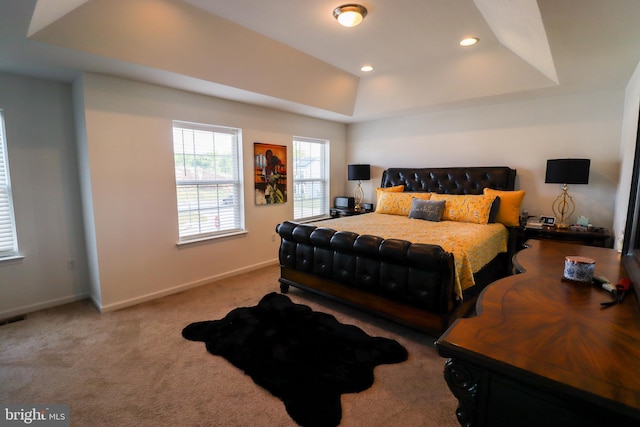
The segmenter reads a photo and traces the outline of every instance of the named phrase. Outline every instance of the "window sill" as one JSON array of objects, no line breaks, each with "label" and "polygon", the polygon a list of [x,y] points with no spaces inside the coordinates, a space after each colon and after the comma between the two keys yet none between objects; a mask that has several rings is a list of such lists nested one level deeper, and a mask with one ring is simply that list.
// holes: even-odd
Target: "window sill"
[{"label": "window sill", "polygon": [[293,221],[301,224],[310,223],[317,221],[327,220],[330,219],[334,219],[329,215],[325,215],[323,216],[315,217],[313,218],[299,219],[294,219]]},{"label": "window sill", "polygon": [[178,248],[191,246],[206,243],[210,241],[224,239],[229,238],[233,238],[241,236],[248,234],[246,230],[227,234],[210,236],[177,242],[176,245]]},{"label": "window sill", "polygon": [[20,255],[11,255],[13,256],[1,257],[0,260],[0,266],[5,265],[11,265],[18,264],[22,263],[25,258],[24,256]]}]

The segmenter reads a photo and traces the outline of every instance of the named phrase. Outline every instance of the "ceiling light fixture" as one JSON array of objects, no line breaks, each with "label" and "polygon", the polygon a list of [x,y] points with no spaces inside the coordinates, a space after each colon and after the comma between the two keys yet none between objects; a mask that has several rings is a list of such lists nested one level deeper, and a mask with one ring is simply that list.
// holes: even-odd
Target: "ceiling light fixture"
[{"label": "ceiling light fixture", "polygon": [[477,43],[480,40],[476,37],[469,37],[464,39],[459,42],[460,46],[465,46],[463,47],[471,46]]},{"label": "ceiling light fixture", "polygon": [[361,67],[361,71],[365,72],[369,72],[373,70],[374,69],[373,66],[369,65],[365,65]]},{"label": "ceiling light fixture", "polygon": [[345,4],[334,9],[333,15],[338,21],[342,25],[346,27],[353,27],[359,25],[367,14],[367,10],[364,6],[356,4]]}]

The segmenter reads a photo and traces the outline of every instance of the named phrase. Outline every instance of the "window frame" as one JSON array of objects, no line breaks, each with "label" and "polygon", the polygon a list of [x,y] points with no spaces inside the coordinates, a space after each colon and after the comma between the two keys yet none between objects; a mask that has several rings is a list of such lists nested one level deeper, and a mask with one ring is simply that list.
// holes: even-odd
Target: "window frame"
[{"label": "window frame", "polygon": [[4,110],[0,109],[0,233],[0,237],[5,236],[0,243],[0,262],[22,258],[19,254],[15,213],[10,175],[8,147],[4,117]]},{"label": "window frame", "polygon": [[[295,221],[308,221],[320,218],[324,218],[329,215],[330,205],[330,141],[325,139],[294,136],[293,139],[293,199],[293,216]],[[322,178],[303,178],[299,177],[298,154],[298,143],[315,144],[322,145]],[[312,215],[303,216],[298,214],[304,214],[305,210],[305,206],[299,206],[300,201],[300,197],[297,191],[301,184],[310,183],[314,183],[320,181],[322,190],[322,201],[320,211],[316,213],[311,207]]]},{"label": "window frame", "polygon": [[[176,197],[178,246],[227,237],[246,233],[245,225],[242,140],[242,130],[237,128],[216,125],[174,120],[172,124],[172,138],[176,192]],[[235,176],[224,178],[193,179],[195,178],[181,179],[178,175],[177,156],[181,155],[184,163],[186,153],[184,149],[180,152],[176,151],[176,131],[182,129],[188,131],[206,132],[212,134],[214,139],[212,141],[215,148],[215,133],[232,136],[231,158],[235,161]],[[231,207],[231,227],[214,230],[202,230],[203,224],[201,215],[203,211],[217,212],[215,223],[220,224],[221,211],[228,211]],[[197,226],[200,232],[194,233],[185,233],[185,228],[181,226],[181,215],[187,212],[197,212]],[[181,195],[186,188],[194,186],[198,194],[195,209],[192,204],[186,208],[181,205]],[[204,207],[200,200],[200,190],[204,191],[204,187],[208,187],[215,194],[216,206]],[[229,191],[229,186],[232,194],[231,203],[221,203],[219,198],[220,188],[225,193]],[[213,170],[208,171],[215,173],[215,163]],[[197,152],[194,146],[193,155]],[[195,138],[191,141],[195,146]],[[205,223],[204,228],[210,228]],[[228,213],[225,217],[229,218]]]}]

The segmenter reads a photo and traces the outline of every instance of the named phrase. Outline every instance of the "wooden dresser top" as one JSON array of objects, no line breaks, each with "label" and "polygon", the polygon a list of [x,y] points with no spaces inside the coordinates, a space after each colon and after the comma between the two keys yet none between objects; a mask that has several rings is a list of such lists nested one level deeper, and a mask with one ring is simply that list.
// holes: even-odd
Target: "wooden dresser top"
[{"label": "wooden dresser top", "polygon": [[622,304],[602,309],[599,303],[612,300],[609,293],[592,285],[564,281],[563,276],[565,256],[574,255],[596,259],[595,275],[605,276],[614,284],[625,276],[620,260],[620,255],[615,250],[541,240],[532,240],[526,243],[529,247],[516,254],[513,264],[524,273],[502,279],[485,288],[478,301],[478,317],[457,320],[438,341],[438,346],[448,354],[466,354],[515,376],[526,375],[542,383],[563,389],[576,397],[640,415],[640,313],[634,292],[629,293]]}]

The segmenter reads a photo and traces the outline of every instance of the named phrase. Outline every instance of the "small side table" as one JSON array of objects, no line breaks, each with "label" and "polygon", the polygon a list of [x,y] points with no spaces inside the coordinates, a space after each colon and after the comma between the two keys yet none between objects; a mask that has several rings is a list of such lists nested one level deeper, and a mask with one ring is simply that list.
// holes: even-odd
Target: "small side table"
[{"label": "small side table", "polygon": [[522,243],[529,239],[545,240],[545,239],[563,242],[579,244],[590,246],[609,248],[613,248],[613,239],[611,233],[605,229],[597,229],[597,231],[572,231],[569,229],[562,229],[554,227],[531,228],[523,227],[520,231]]},{"label": "small side table", "polygon": [[330,208],[330,217],[335,218],[349,216],[359,215],[372,212],[373,211],[361,209],[360,210],[356,210],[353,208]]}]

